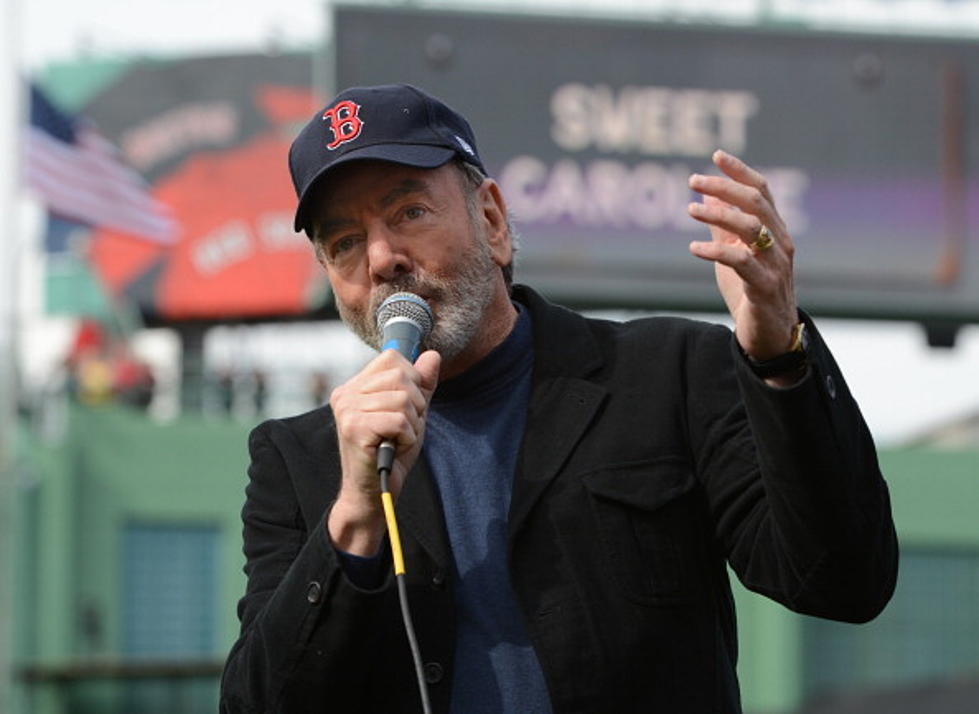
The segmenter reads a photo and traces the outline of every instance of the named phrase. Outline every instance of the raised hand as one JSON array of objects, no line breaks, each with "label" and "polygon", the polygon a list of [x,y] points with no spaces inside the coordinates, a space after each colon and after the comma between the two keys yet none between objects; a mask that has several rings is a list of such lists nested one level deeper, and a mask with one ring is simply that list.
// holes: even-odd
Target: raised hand
[{"label": "raised hand", "polygon": [[792,345],[794,328],[798,321],[793,270],[794,245],[788,229],[778,213],[764,176],[734,156],[718,149],[711,158],[725,176],[692,175],[689,180],[690,187],[704,196],[703,203],[690,203],[688,210],[692,217],[708,225],[712,240],[691,242],[689,249],[694,256],[714,262],[718,286],[735,323],[735,334],[742,349],[755,360],[764,361],[787,352]]}]

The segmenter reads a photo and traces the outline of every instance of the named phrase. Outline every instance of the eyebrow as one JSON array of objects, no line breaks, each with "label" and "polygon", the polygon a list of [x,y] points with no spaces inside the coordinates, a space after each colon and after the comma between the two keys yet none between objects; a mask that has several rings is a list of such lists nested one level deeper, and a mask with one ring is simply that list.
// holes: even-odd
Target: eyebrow
[{"label": "eyebrow", "polygon": [[354,222],[348,219],[333,219],[331,220],[323,220],[314,222],[314,238],[324,240],[329,238],[329,236],[347,226],[353,225]]},{"label": "eyebrow", "polygon": [[386,208],[399,199],[407,195],[426,192],[426,184],[422,180],[411,178],[406,178],[400,184],[385,195],[381,200],[381,207]]},{"label": "eyebrow", "polygon": [[[383,210],[405,196],[418,193],[427,193],[427,187],[424,181],[412,178],[407,178],[381,198],[380,205]],[[326,237],[332,233],[345,227],[352,225],[356,222],[346,218],[325,219],[317,223],[315,232],[317,236]]]}]

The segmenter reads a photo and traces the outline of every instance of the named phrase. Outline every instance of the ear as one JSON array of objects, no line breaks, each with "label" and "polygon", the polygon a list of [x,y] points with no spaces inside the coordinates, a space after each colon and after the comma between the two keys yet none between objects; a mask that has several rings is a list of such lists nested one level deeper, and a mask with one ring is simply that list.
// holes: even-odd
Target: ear
[{"label": "ear", "polygon": [[494,260],[501,267],[510,263],[512,259],[512,244],[507,222],[507,205],[497,182],[490,178],[486,178],[478,190],[483,219],[485,223],[487,240]]}]

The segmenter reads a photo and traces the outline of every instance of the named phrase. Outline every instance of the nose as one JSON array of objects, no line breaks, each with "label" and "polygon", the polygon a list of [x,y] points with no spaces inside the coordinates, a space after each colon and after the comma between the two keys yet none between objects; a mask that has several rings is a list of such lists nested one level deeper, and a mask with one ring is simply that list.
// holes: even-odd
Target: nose
[{"label": "nose", "polygon": [[383,226],[370,231],[367,238],[368,266],[371,281],[376,284],[388,282],[400,276],[411,272],[413,264],[409,256],[405,251],[402,242]]}]

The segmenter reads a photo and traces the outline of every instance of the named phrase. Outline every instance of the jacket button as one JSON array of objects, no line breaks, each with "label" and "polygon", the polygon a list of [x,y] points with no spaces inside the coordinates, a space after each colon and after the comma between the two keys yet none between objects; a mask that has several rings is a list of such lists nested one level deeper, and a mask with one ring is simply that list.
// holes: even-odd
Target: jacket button
[{"label": "jacket button", "polygon": [[440,570],[435,572],[431,580],[431,586],[435,589],[443,590],[445,583],[445,575],[443,571]]},{"label": "jacket button", "polygon": [[444,678],[444,672],[442,666],[437,662],[429,662],[424,664],[423,669],[425,681],[429,684],[437,684]]},{"label": "jacket button", "polygon": [[321,600],[322,590],[320,583],[316,581],[313,581],[308,584],[306,591],[306,599],[311,604],[316,604]]},{"label": "jacket button", "polygon": [[827,375],[825,379],[825,383],[827,392],[831,399],[835,399],[837,392],[835,382],[832,375]]}]

